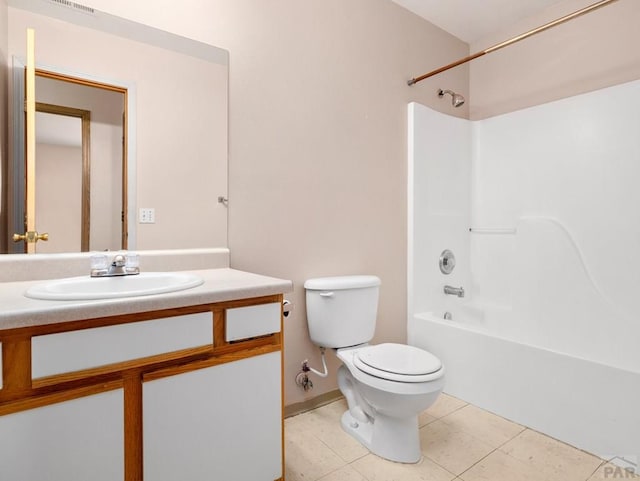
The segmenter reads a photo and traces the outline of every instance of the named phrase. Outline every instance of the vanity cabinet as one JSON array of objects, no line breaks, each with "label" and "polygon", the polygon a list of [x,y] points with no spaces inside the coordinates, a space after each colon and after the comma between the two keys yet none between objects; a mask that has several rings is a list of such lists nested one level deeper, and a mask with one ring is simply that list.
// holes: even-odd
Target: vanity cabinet
[{"label": "vanity cabinet", "polygon": [[2,382],[0,390],[0,480],[23,481],[171,481],[180,480],[271,481],[284,480],[282,366],[282,294],[223,302],[4,330],[0,330],[2,350]]}]

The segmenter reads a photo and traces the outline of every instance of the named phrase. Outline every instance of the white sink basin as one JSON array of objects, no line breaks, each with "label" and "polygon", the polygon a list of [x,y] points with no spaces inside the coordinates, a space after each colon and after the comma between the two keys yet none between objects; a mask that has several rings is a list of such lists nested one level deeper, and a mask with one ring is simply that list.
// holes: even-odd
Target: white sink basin
[{"label": "white sink basin", "polygon": [[46,300],[91,300],[132,297],[173,292],[192,288],[201,285],[204,281],[196,275],[176,272],[147,272],[136,275],[113,277],[100,277],[92,278],[88,276],[70,278],[55,280],[32,286],[26,291],[25,296],[30,298]]}]

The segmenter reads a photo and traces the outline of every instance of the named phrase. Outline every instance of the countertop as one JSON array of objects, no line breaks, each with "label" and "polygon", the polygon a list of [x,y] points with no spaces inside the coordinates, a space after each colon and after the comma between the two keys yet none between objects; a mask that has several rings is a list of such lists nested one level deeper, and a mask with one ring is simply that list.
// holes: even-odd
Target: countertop
[{"label": "countertop", "polygon": [[293,285],[290,281],[227,268],[183,271],[203,278],[204,283],[198,287],[170,293],[115,299],[75,301],[39,300],[25,297],[24,292],[30,287],[43,281],[0,282],[0,331],[4,330],[53,324],[61,322],[87,319],[182,307],[285,293],[293,291]]}]

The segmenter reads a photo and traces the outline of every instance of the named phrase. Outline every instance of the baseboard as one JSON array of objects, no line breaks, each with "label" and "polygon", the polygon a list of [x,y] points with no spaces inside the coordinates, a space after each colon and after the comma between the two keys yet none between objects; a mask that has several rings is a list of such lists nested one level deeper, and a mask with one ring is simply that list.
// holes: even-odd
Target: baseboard
[{"label": "baseboard", "polygon": [[342,393],[337,389],[320,395],[305,401],[285,406],[284,413],[285,418],[297,415],[328,404],[342,398]]}]

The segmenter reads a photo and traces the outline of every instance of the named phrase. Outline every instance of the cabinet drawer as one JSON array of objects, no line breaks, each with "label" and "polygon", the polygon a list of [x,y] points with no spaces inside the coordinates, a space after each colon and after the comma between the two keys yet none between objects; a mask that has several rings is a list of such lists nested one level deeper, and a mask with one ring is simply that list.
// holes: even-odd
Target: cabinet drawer
[{"label": "cabinet drawer", "polygon": [[97,367],[104,365],[206,345],[213,345],[213,313],[209,312],[170,317],[161,319],[54,334],[37,336],[32,339],[32,377],[36,378]]},{"label": "cabinet drawer", "polygon": [[3,385],[3,377],[2,372],[3,374],[2,360],[3,356],[2,351],[2,344],[0,341],[0,389],[2,389]]},{"label": "cabinet drawer", "polygon": [[280,332],[281,326],[281,304],[278,302],[272,303],[226,309],[226,341],[229,342]]}]

